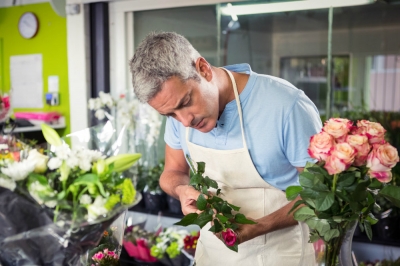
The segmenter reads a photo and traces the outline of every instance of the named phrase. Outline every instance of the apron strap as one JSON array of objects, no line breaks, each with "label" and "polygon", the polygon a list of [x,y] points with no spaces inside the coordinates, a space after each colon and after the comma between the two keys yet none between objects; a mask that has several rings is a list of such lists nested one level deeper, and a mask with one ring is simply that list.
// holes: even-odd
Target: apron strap
[{"label": "apron strap", "polygon": [[222,67],[220,68],[224,70],[225,70],[227,74],[228,74],[230,78],[232,83],[235,96],[236,103],[238,111],[239,119],[240,119],[240,123],[242,135],[243,145],[246,150],[247,150],[247,144],[245,138],[243,122],[243,118],[241,105],[237,87],[235,80],[231,72],[228,70]]},{"label": "apron strap", "polygon": [[[224,70],[225,70],[229,77],[230,77],[233,87],[235,98],[239,116],[241,129],[242,135],[243,146],[247,151],[247,144],[245,138],[243,122],[243,118],[241,105],[237,87],[235,80],[231,72],[228,70],[222,67],[220,68]],[[185,134],[186,139],[187,143],[189,140],[189,136],[191,128],[187,126]]]}]

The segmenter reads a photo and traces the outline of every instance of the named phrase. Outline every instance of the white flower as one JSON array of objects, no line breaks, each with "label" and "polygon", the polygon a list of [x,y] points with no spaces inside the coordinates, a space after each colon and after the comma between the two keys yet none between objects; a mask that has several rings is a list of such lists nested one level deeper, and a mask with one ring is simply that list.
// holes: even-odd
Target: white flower
[{"label": "white flower", "polygon": [[47,165],[48,165],[49,169],[52,170],[58,169],[62,164],[62,160],[57,157],[54,157],[50,159]]},{"label": "white flower", "polygon": [[87,207],[88,213],[88,222],[93,221],[99,216],[106,214],[109,211],[104,207],[105,203],[106,205],[107,199],[100,196],[97,196],[93,204],[91,204]]},{"label": "white flower", "polygon": [[86,172],[90,170],[92,166],[90,161],[89,159],[91,158],[81,158],[81,160],[79,162],[79,168]]},{"label": "white flower", "polygon": [[88,108],[91,110],[97,110],[101,108],[102,106],[101,100],[98,98],[90,98],[88,104]]},{"label": "white flower", "polygon": [[3,187],[8,189],[12,191],[16,188],[16,184],[15,181],[11,180],[12,179],[7,179],[0,177],[0,187]]},{"label": "white flower", "polygon": [[104,105],[111,108],[114,104],[114,102],[110,94],[109,93],[105,93],[101,91],[99,94],[99,97],[103,105]]},{"label": "white flower", "polygon": [[47,169],[47,163],[49,159],[49,157],[45,155],[42,154],[35,149],[33,149],[29,151],[29,154],[27,158],[28,161],[32,161],[34,163],[35,167],[34,172],[39,173],[44,173]]},{"label": "white flower", "polygon": [[66,162],[69,168],[70,167],[72,169],[78,166],[79,164],[79,158],[75,156],[75,154],[73,155],[66,160]]},{"label": "white flower", "polygon": [[71,151],[68,145],[64,143],[63,145],[55,147],[55,153],[58,158],[62,160],[67,160],[71,153]]},{"label": "white flower", "polygon": [[95,113],[95,117],[100,120],[104,119],[105,117],[105,111],[101,109],[98,109]]},{"label": "white flower", "polygon": [[89,204],[93,203],[92,202],[92,200],[90,196],[91,195],[85,194],[83,195],[82,195],[80,199],[80,203],[84,205]]},{"label": "white flower", "polygon": [[7,165],[9,166],[1,168],[1,172],[6,175],[10,177],[15,181],[17,181],[24,180],[29,174],[33,172],[35,166],[34,162],[26,160],[19,162],[13,162]]}]

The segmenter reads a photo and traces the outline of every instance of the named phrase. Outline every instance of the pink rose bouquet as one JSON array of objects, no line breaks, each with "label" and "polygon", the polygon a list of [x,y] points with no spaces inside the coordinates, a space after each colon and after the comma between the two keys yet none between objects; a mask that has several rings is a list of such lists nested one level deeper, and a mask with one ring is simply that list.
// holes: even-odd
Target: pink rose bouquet
[{"label": "pink rose bouquet", "polygon": [[355,123],[347,119],[339,118],[331,118],[325,123],[321,132],[311,137],[308,152],[311,158],[315,159],[316,163],[308,163],[299,178],[300,186],[292,186],[287,188],[286,193],[288,199],[292,200],[300,196],[301,200],[297,201],[291,211],[295,210],[294,219],[307,223],[310,229],[310,242],[322,241],[326,244],[325,265],[336,265],[338,256],[343,239],[347,231],[357,223],[370,239],[372,238],[371,226],[378,221],[372,213],[372,209],[377,206],[376,197],[383,197],[389,200],[396,206],[400,206],[400,188],[390,184],[392,177],[391,169],[399,162],[398,150],[385,141],[385,129],[378,123],[362,120]]}]

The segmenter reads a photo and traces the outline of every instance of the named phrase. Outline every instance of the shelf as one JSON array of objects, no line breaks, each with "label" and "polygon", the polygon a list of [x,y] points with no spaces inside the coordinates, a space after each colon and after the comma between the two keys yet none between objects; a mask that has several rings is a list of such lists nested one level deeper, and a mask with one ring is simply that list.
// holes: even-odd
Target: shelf
[{"label": "shelf", "polygon": [[372,241],[363,233],[359,234],[361,235],[353,236],[353,241],[356,242],[364,243],[369,244],[376,244],[380,245],[391,246],[400,247],[400,240],[398,239],[383,239],[376,236],[374,236],[372,237]]},{"label": "shelf", "polygon": [[[40,124],[37,124],[33,126],[23,127],[17,127],[13,130],[13,134],[14,133],[33,132],[42,130]],[[59,118],[58,123],[48,124],[51,127],[55,129],[62,129],[66,127],[65,118],[63,116]],[[6,133],[10,133],[11,131],[11,129],[7,128],[3,131]]]}]

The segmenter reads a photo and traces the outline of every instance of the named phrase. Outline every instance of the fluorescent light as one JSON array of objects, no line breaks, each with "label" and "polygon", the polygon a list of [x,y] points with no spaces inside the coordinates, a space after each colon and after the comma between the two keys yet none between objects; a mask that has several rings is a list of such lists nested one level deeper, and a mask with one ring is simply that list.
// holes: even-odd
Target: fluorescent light
[{"label": "fluorescent light", "polygon": [[232,7],[233,7],[231,3],[228,3],[227,5],[227,9],[229,13],[230,14],[233,21],[237,21],[238,19],[237,15],[236,14],[232,9]]},{"label": "fluorescent light", "polygon": [[231,15],[233,20],[233,15],[237,17],[237,15],[242,15],[257,14],[266,13],[285,12],[316,9],[321,9],[333,7],[340,7],[361,5],[370,4],[377,0],[302,0],[300,1],[295,1],[275,3],[257,4],[237,5],[233,6],[229,3],[226,7],[221,7],[221,11],[222,15]]}]

